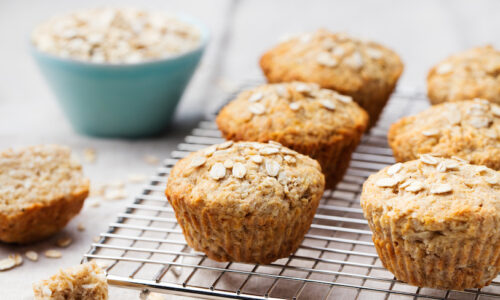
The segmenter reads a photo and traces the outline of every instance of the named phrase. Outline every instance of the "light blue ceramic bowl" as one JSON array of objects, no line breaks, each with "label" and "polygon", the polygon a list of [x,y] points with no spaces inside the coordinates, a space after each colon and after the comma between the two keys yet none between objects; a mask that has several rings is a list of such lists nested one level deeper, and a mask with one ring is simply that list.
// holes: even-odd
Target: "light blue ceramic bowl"
[{"label": "light blue ceramic bowl", "polygon": [[46,78],[74,129],[81,133],[94,136],[134,138],[158,135],[165,131],[171,120],[180,99],[201,58],[209,38],[208,29],[201,23],[190,18],[181,16],[180,19],[197,27],[201,33],[201,42],[199,47],[189,52],[172,57],[136,64],[98,64],[63,58],[42,52],[31,45],[31,51],[41,71]]}]

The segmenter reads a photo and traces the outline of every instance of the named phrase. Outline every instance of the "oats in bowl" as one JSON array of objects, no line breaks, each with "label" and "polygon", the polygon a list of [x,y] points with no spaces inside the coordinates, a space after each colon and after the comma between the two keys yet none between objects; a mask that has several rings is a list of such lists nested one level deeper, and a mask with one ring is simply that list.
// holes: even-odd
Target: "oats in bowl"
[{"label": "oats in bowl", "polygon": [[82,10],[55,17],[41,24],[32,33],[32,43],[41,51],[58,56],[97,63],[111,63],[115,64],[128,63],[137,63],[171,56],[190,51],[199,46],[201,42],[200,32],[196,27],[173,16],[159,12],[148,11],[132,8],[95,8],[97,9]]}]

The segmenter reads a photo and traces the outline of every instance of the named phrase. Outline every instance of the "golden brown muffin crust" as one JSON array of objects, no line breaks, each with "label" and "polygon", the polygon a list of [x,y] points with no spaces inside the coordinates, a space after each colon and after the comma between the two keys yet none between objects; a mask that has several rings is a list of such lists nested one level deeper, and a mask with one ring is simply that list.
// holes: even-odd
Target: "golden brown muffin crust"
[{"label": "golden brown muffin crust", "polygon": [[406,161],[418,158],[420,154],[429,153],[445,157],[457,156],[467,160],[474,164],[485,165],[496,170],[500,170],[500,106],[480,99],[451,103],[445,103],[434,106],[416,115],[403,118],[391,126],[388,135],[388,140],[397,161]]},{"label": "golden brown muffin crust", "polygon": [[272,140],[279,142],[296,151],[318,160],[326,177],[327,188],[334,188],[347,169],[351,154],[357,145],[368,124],[368,114],[354,102],[352,98],[327,89],[321,89],[317,84],[293,82],[289,83],[263,85],[241,93],[236,99],[223,108],[217,117],[216,121],[225,138],[237,141],[253,141],[266,142]]},{"label": "golden brown muffin crust", "polygon": [[376,121],[380,113],[396,84],[403,70],[403,65],[398,55],[391,50],[374,42],[357,39],[341,33],[331,33],[323,28],[317,31],[297,36],[281,43],[264,54],[259,62],[267,79],[270,83],[297,81],[317,83],[324,88],[332,89],[351,96],[369,113],[372,126]]},{"label": "golden brown muffin crust", "polygon": [[[232,139],[266,142],[272,140],[289,144],[299,143],[306,144],[319,144],[331,140],[341,139],[347,136],[364,132],[367,125],[368,119],[366,112],[353,102],[351,97],[342,95],[327,89],[321,89],[318,85],[296,82],[280,84],[267,84],[243,92],[221,110],[217,117],[216,122],[225,136]],[[262,107],[262,113],[253,109],[255,106]]]},{"label": "golden brown muffin crust", "polygon": [[166,194],[174,209],[189,245],[197,250],[205,252],[210,258],[221,261],[269,262],[288,255],[298,247],[310,225],[324,189],[324,179],[317,161],[274,143],[269,144],[246,142],[237,143],[227,142],[191,154],[177,163],[172,170],[168,180]]},{"label": "golden brown muffin crust", "polygon": [[429,98],[433,104],[476,98],[483,98],[500,105],[500,52],[491,46],[475,48],[450,56],[432,68],[427,77],[428,94]]},{"label": "golden brown muffin crust", "polygon": [[363,186],[361,204],[365,216],[373,233],[373,240],[378,253],[385,267],[391,271],[398,279],[417,286],[450,289],[480,288],[490,283],[497,275],[500,268],[500,233],[498,226],[500,219],[500,173],[484,166],[471,165],[459,159],[444,159],[425,154],[418,160],[395,164],[370,176]]}]

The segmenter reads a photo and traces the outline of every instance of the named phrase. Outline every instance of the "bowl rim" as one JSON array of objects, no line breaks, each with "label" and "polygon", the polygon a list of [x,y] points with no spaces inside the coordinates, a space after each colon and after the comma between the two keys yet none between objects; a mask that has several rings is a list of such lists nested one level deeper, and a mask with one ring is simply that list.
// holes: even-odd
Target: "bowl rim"
[{"label": "bowl rim", "polygon": [[121,68],[119,69],[147,66],[176,60],[188,56],[205,49],[210,39],[210,32],[208,28],[204,23],[188,14],[180,13],[167,12],[168,14],[177,18],[197,28],[200,33],[200,43],[194,48],[187,51],[170,56],[157,58],[135,63],[113,63],[107,62],[99,63],[71,58],[72,57],[63,57],[50,53],[41,50],[36,47],[33,42],[31,36],[34,29],[31,29],[28,40],[28,45],[32,53],[43,57],[63,63],[70,63],[86,67]]}]

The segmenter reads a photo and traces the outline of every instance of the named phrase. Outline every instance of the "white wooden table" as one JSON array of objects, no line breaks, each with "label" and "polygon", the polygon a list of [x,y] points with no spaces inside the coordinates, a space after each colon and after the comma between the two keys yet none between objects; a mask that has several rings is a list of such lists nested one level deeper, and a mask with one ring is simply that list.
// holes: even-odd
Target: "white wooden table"
[{"label": "white wooden table", "polygon": [[[153,155],[165,159],[181,139],[206,113],[211,111],[223,100],[228,88],[235,86],[249,79],[262,78],[257,62],[263,51],[274,44],[281,35],[324,27],[337,31],[344,31],[379,41],[397,51],[405,61],[405,72],[399,84],[424,88],[426,73],[430,66],[451,53],[477,45],[492,44],[500,46],[500,36],[496,32],[500,26],[500,1],[438,1],[434,0],[332,1],[308,0],[304,1],[224,0],[199,1],[193,0],[163,1],[159,0],[137,1],[105,1],[104,4],[125,4],[190,14],[204,21],[211,30],[212,39],[207,52],[178,109],[175,121],[165,135],[154,139],[135,140],[101,139],[78,135],[70,127],[29,54],[27,48],[29,33],[35,24],[55,14],[81,8],[103,5],[103,1],[25,0],[2,0],[0,7],[0,148],[43,143],[68,144],[79,155],[88,147],[96,149],[98,158],[95,164],[85,164],[85,171],[94,183],[104,183],[116,180],[124,180],[131,172],[151,175],[155,167],[144,162],[143,155]],[[49,259],[42,256],[38,262],[25,261],[23,265],[13,270],[0,273],[0,299],[32,299],[31,283],[54,273],[60,268],[77,264],[88,249],[93,237],[105,230],[107,226],[140,189],[140,185],[127,184],[129,200],[107,201],[97,208],[86,206],[81,213],[62,233],[48,241],[28,246],[15,246],[0,244],[0,259],[14,252],[23,253],[27,250],[35,250],[41,254],[45,249],[54,248],[56,238],[68,234],[75,242],[63,250],[62,259]],[[111,288],[111,299],[137,299],[138,292]],[[78,232],[75,227],[81,222],[87,226],[85,232]]]}]

